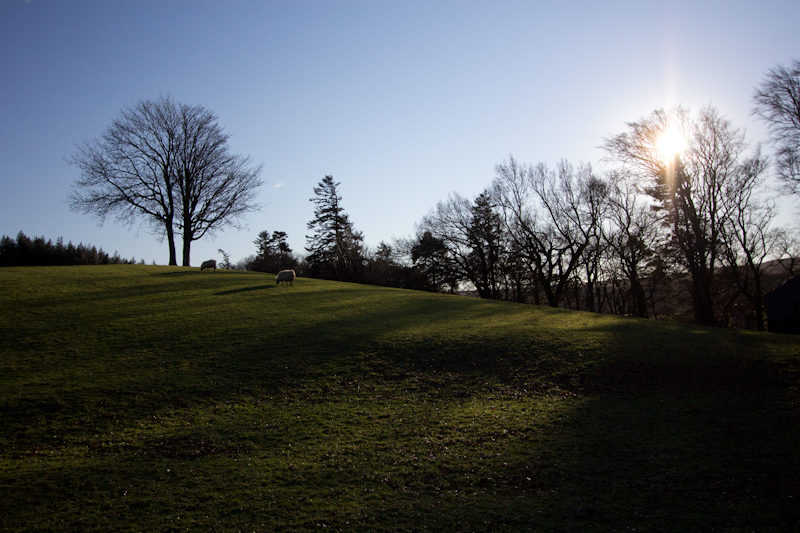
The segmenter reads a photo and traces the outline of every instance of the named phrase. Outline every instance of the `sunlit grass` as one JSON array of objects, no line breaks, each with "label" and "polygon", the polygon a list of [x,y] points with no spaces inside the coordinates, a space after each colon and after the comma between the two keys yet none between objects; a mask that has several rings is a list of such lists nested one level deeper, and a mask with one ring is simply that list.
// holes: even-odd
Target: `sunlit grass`
[{"label": "sunlit grass", "polygon": [[800,516],[800,437],[797,399],[799,339],[687,326],[417,292],[299,279],[293,287],[275,287],[273,278],[261,274],[162,267],[116,266],[0,269],[3,292],[0,315],[0,528],[14,530],[223,530],[292,531],[312,529],[405,531],[744,530],[791,530]]}]

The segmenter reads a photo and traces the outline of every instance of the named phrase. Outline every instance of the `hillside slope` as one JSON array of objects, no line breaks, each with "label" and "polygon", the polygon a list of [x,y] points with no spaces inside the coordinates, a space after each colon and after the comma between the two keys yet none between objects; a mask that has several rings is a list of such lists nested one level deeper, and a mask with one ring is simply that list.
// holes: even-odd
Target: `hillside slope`
[{"label": "hillside slope", "polygon": [[800,338],[697,327],[402,290],[301,279],[293,287],[275,286],[274,275],[148,266],[0,268],[0,429],[0,528],[84,530],[301,530],[305,529],[531,531],[576,530],[790,530],[800,526],[800,410],[798,404]]}]

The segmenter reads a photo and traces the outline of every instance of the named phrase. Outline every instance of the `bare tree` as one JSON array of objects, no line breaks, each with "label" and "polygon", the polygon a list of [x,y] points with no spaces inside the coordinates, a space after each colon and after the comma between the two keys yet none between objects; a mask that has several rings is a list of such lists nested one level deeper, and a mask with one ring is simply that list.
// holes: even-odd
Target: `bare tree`
[{"label": "bare tree", "polygon": [[469,282],[475,288],[480,298],[493,299],[508,298],[508,288],[505,272],[506,238],[501,219],[489,191],[483,191],[471,204],[468,199],[456,193],[451,194],[447,201],[437,203],[436,207],[424,217],[417,229],[420,236],[419,244],[423,246],[425,238],[442,244],[441,256],[445,261],[452,278]]},{"label": "bare tree", "polygon": [[607,191],[605,182],[595,175],[589,165],[581,165],[576,169],[566,161],[561,161],[555,172],[542,163],[526,167],[519,165],[512,157],[508,163],[497,166],[493,190],[504,212],[504,222],[518,252],[524,259],[545,294],[549,306],[558,307],[587,250],[599,241]]},{"label": "bare tree", "polygon": [[71,209],[95,216],[102,224],[108,216],[115,215],[117,221],[131,226],[138,218],[143,218],[155,232],[167,238],[169,250],[169,265],[176,265],[174,221],[178,201],[174,178],[176,170],[180,139],[180,120],[170,100],[162,98],[156,101],[143,100],[122,110],[98,139],[88,140],[77,146],[77,152],[66,160],[81,170],[81,178],[76,181],[68,200]]},{"label": "bare tree", "polygon": [[85,141],[67,161],[81,170],[81,177],[74,183],[68,200],[71,209],[93,215],[103,222],[113,214],[118,222],[131,225],[140,220],[149,225],[155,234],[166,237],[169,245],[169,265],[177,265],[175,235],[183,236],[183,266],[190,266],[190,243],[226,226],[238,227],[243,215],[259,208],[255,201],[257,190],[261,183],[261,166],[253,167],[250,158],[231,154],[228,147],[229,135],[224,133],[214,113],[202,107],[176,103],[170,96],[162,96],[155,100],[142,100],[123,109],[99,138]]},{"label": "bare tree", "polygon": [[800,229],[795,227],[791,229],[783,228],[777,229],[776,257],[779,258],[777,263],[790,278],[800,272]]},{"label": "bare tree", "polygon": [[[719,289],[716,275],[721,265],[724,237],[724,228],[731,215],[731,202],[729,196],[736,189],[734,184],[742,171],[743,155],[746,148],[743,134],[709,105],[695,117],[683,108],[655,111],[649,117],[628,124],[628,131],[605,140],[603,147],[609,154],[611,160],[622,163],[625,168],[649,183],[646,192],[654,199],[663,224],[669,231],[669,247],[673,252],[673,258],[681,264],[689,275],[694,318],[697,323],[707,325],[718,325],[716,293]],[[685,150],[667,154],[658,148],[665,136],[676,131],[687,140]]]},{"label": "bare tree", "polygon": [[[469,200],[457,193],[453,193],[444,201],[439,201],[433,209],[427,214],[423,218],[417,226],[420,246],[436,244],[440,248],[436,251],[436,255],[444,264],[444,269],[447,274],[441,280],[448,279],[447,287],[452,292],[459,290],[462,281],[470,282],[478,291],[480,296],[484,297],[480,277],[473,271],[470,259],[472,251],[470,244],[470,233],[472,225]],[[432,247],[425,251],[433,251]],[[421,259],[426,257],[421,255]]]},{"label": "bare tree", "polygon": [[654,255],[661,239],[660,227],[655,213],[647,202],[631,176],[624,172],[613,172],[609,177],[609,198],[608,225],[604,227],[603,237],[610,256],[627,281],[632,302],[632,311],[634,315],[643,318],[648,318],[648,301],[644,280],[653,274],[653,268],[650,260]]},{"label": "bare tree", "polygon": [[790,68],[779,66],[769,70],[761,85],[755,91],[753,97],[755,104],[752,113],[767,123],[772,142],[776,149],[776,161],[779,178],[783,181],[787,191],[800,195],[800,61],[793,60]]},{"label": "bare tree", "polygon": [[771,224],[776,215],[775,203],[759,194],[764,186],[764,181],[768,164],[767,159],[758,152],[753,157],[743,162],[738,173],[728,186],[725,198],[730,215],[723,227],[724,237],[723,242],[724,248],[723,259],[740,293],[748,300],[752,307],[751,316],[755,317],[756,327],[760,332],[765,330],[763,302],[764,291],[763,282],[765,271],[763,265],[769,257],[774,256],[778,251],[780,232],[772,228]]},{"label": "bare tree", "polygon": [[253,166],[252,158],[230,153],[228,146],[230,135],[225,133],[218,123],[218,117],[212,112],[200,106],[191,106],[182,104],[178,106],[181,121],[181,140],[176,179],[180,196],[181,216],[176,220],[178,229],[183,237],[183,266],[190,266],[190,243],[227,226],[242,229],[240,222],[244,215],[259,208],[256,199],[257,190],[262,184],[260,177],[262,166]]}]

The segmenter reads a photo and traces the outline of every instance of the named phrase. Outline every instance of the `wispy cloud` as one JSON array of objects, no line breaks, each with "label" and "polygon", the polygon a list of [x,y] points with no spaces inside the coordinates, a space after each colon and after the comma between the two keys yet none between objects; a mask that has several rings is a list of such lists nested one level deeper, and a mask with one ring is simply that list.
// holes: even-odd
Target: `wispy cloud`
[{"label": "wispy cloud", "polygon": [[282,188],[286,186],[285,180],[280,182],[274,185],[274,188]]}]

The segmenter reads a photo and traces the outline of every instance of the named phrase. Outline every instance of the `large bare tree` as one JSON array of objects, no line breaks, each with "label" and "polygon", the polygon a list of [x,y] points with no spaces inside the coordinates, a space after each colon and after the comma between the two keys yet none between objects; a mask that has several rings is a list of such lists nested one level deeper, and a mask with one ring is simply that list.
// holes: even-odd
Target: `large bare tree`
[{"label": "large bare tree", "polygon": [[642,318],[648,318],[648,299],[645,287],[645,279],[653,275],[654,269],[652,262],[661,237],[661,232],[656,213],[652,210],[641,193],[636,181],[629,173],[620,171],[610,173],[608,178],[609,188],[609,197],[608,222],[603,228],[603,238],[610,260],[625,277],[630,291],[631,313]]},{"label": "large bare tree", "polygon": [[177,265],[175,239],[178,234],[183,238],[182,264],[189,267],[191,243],[226,226],[239,227],[244,215],[259,208],[255,200],[260,184],[261,166],[254,166],[249,158],[230,153],[228,142],[230,136],[223,131],[215,114],[201,106],[178,103],[170,96],[162,96],[154,100],[145,99],[123,109],[99,138],[84,141],[67,161],[81,170],[81,177],[74,183],[68,201],[73,210],[93,215],[102,223],[110,216],[130,226],[139,221],[148,225],[154,233],[167,238],[169,249],[169,265]]},{"label": "large bare tree", "polygon": [[521,166],[512,157],[509,162],[497,166],[493,189],[496,198],[504,213],[504,221],[515,249],[531,270],[532,275],[545,294],[549,306],[558,307],[570,282],[576,274],[587,250],[599,242],[601,224],[606,206],[607,184],[594,173],[587,163],[576,168],[562,159],[556,170],[551,170],[544,164]]},{"label": "large bare tree", "polygon": [[754,104],[753,113],[767,123],[772,141],[776,149],[776,160],[778,175],[785,185],[787,190],[795,194],[800,194],[800,61],[794,60],[789,68],[778,66],[769,70],[762,83],[755,91],[753,96]]},{"label": "large bare tree", "polygon": [[[437,257],[446,264],[440,266],[448,271],[453,282],[450,286],[451,290],[456,290],[462,281],[468,282],[477,292],[480,298],[495,299],[508,298],[509,288],[504,270],[508,244],[500,215],[489,191],[484,191],[471,202],[466,198],[457,193],[452,193],[445,202],[441,201],[425,216],[417,227],[418,239],[418,246],[424,246],[425,240],[441,244],[441,254]],[[424,257],[421,253],[415,259]]]},{"label": "large bare tree", "polygon": [[738,290],[752,306],[752,311],[748,314],[754,318],[756,329],[765,331],[764,301],[766,269],[764,265],[768,263],[768,259],[779,257],[782,230],[773,227],[772,222],[777,214],[775,202],[762,194],[768,166],[767,158],[758,151],[743,162],[738,173],[729,185],[725,198],[729,215],[723,228],[724,236],[724,248],[723,259]]},{"label": "large bare tree", "polygon": [[[752,160],[745,157],[746,146],[743,133],[710,106],[694,115],[684,108],[661,109],[638,121],[629,123],[627,132],[606,139],[603,146],[611,160],[622,163],[625,169],[649,184],[644,189],[655,201],[665,227],[669,232],[669,244],[676,260],[684,267],[689,277],[695,322],[705,325],[720,324],[717,274],[722,265],[726,238],[725,228],[735,214],[736,207],[744,204],[736,198],[745,192],[742,187],[745,181],[757,189],[761,182],[756,179],[742,180],[743,173],[758,170],[759,176],[764,167],[758,154]],[[683,138],[682,148],[665,149],[669,138]]]}]

